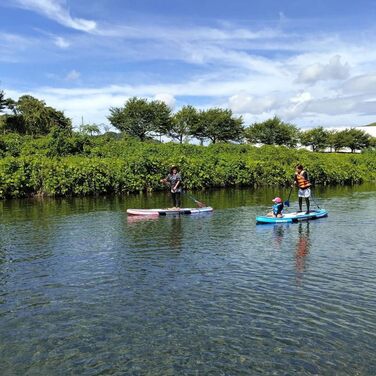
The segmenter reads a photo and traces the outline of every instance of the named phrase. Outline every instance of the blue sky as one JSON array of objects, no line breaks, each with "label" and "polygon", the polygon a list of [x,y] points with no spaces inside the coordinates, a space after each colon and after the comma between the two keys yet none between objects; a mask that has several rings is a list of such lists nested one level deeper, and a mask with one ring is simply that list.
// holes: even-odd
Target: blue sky
[{"label": "blue sky", "polygon": [[245,0],[226,1],[222,0],[83,0],[79,1],[57,0],[0,0],[0,88],[14,99],[23,94],[30,94],[45,100],[47,104],[64,111],[77,125],[82,121],[106,124],[110,106],[122,106],[129,97],[135,96],[163,100],[176,111],[184,105],[190,104],[202,109],[216,106],[232,109],[235,114],[242,115],[247,125],[276,115],[301,127],[325,126],[330,127],[362,125],[376,121],[376,25],[376,1],[268,0],[259,1]]}]

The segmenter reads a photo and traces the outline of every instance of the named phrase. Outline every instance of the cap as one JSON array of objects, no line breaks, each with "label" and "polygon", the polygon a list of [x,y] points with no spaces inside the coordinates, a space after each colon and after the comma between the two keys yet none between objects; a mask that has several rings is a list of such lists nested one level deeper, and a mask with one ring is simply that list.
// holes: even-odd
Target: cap
[{"label": "cap", "polygon": [[279,197],[277,197],[272,200],[272,201],[277,203],[281,203],[282,201],[283,200]]}]

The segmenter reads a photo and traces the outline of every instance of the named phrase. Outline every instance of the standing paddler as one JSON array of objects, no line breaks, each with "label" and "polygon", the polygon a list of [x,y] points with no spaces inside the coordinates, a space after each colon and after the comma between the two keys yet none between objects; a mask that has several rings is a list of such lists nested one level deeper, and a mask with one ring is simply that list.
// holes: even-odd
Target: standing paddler
[{"label": "standing paddler", "polygon": [[173,165],[170,170],[170,172],[167,176],[166,178],[159,180],[164,184],[168,184],[170,188],[171,196],[172,197],[173,209],[180,209],[181,199],[182,185],[181,181],[182,181],[179,171],[178,167],[175,165]]},{"label": "standing paddler", "polygon": [[311,187],[311,183],[309,181],[308,174],[306,170],[305,172],[303,165],[299,164],[296,167],[295,173],[294,180],[295,185],[299,188],[298,194],[299,204],[299,211],[302,212],[302,206],[303,198],[305,198],[306,206],[306,214],[309,214],[310,206]]}]

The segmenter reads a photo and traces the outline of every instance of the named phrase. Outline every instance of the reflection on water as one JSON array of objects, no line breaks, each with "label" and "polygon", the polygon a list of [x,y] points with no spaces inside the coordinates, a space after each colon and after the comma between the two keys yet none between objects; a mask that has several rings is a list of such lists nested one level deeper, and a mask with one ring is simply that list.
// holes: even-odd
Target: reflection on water
[{"label": "reflection on water", "polygon": [[273,247],[275,251],[280,251],[282,250],[291,243],[291,233],[297,233],[297,238],[294,248],[295,250],[294,258],[295,262],[296,278],[296,282],[299,286],[302,284],[304,272],[306,271],[306,266],[307,258],[309,255],[311,245],[310,238],[310,221],[300,222],[297,224],[291,224],[285,223],[257,226],[258,232],[266,232],[272,230]]},{"label": "reflection on water", "polygon": [[[222,375],[271,374],[298,375],[375,375],[374,349],[376,326],[376,274],[375,233],[376,187],[364,186],[315,190],[321,206],[329,210],[329,217],[310,222],[255,226],[255,217],[269,208],[271,199],[279,194],[285,197],[277,188],[257,190],[227,190],[195,193],[198,200],[208,202],[216,209],[211,215],[146,218],[128,217],[124,211],[131,207],[164,207],[170,204],[167,194],[51,200],[20,200],[0,202],[0,375],[52,375],[56,374],[107,375]],[[297,200],[291,197],[291,206],[297,205]]]},{"label": "reflection on water", "polygon": [[310,222],[301,223],[301,221],[298,225],[298,239],[296,247],[295,258],[296,262],[297,282],[301,286],[303,275],[304,270],[305,272],[306,264],[306,260],[310,250]]},{"label": "reflection on water", "polygon": [[282,249],[281,248],[284,235],[286,228],[287,226],[288,228],[288,224],[274,224],[273,226],[274,240],[275,248],[278,250]]}]

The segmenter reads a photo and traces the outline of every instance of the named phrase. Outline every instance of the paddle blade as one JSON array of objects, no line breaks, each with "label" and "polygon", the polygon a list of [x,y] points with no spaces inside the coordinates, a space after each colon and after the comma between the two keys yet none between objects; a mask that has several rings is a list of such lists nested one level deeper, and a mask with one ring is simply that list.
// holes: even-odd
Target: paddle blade
[{"label": "paddle blade", "polygon": [[289,200],[286,200],[284,203],[285,206],[290,207],[290,204]]},{"label": "paddle blade", "polygon": [[208,206],[204,203],[197,200],[195,200],[196,205],[200,208],[201,208]]}]

